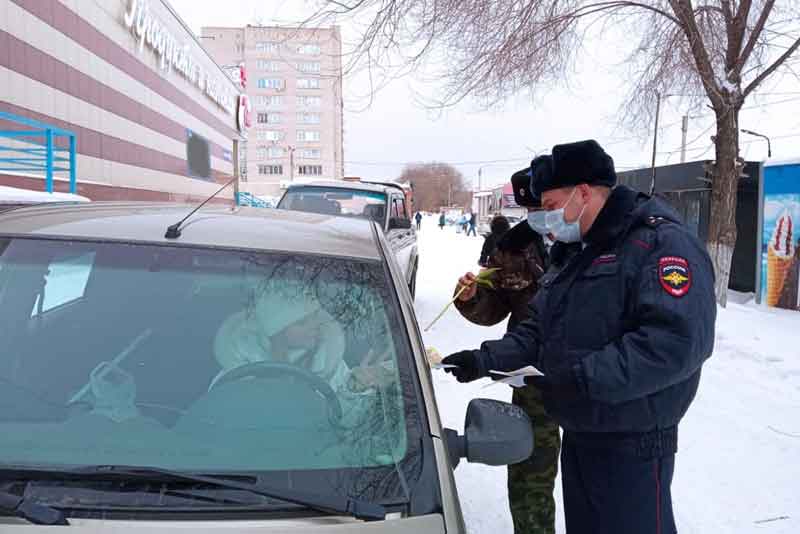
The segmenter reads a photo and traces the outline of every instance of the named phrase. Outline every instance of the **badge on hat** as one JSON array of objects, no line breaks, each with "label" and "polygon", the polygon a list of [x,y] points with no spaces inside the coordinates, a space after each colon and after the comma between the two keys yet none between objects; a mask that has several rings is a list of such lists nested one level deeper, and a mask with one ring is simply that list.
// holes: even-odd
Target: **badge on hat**
[{"label": "badge on hat", "polygon": [[674,297],[681,297],[688,293],[691,286],[691,274],[687,260],[681,257],[671,256],[667,256],[659,259],[658,275],[661,285],[667,293]]}]

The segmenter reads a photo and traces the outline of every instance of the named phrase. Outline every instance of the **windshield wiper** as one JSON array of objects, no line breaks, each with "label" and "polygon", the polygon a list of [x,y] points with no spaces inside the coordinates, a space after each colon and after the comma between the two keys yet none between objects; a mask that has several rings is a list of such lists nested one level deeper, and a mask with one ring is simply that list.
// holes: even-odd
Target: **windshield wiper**
[{"label": "windshield wiper", "polygon": [[272,488],[255,484],[242,483],[217,476],[207,476],[154,467],[115,465],[97,465],[68,469],[26,468],[22,469],[9,467],[0,470],[28,475],[35,473],[71,477],[93,477],[106,475],[147,481],[158,480],[186,481],[209,485],[227,489],[243,491],[262,496],[287,502],[329,514],[339,514],[352,516],[358,519],[369,521],[386,519],[386,509],[382,505],[346,496],[318,494],[281,488]]},{"label": "windshield wiper", "polygon": [[3,491],[0,494],[0,511],[9,512],[34,524],[43,525],[69,525],[63,512],[57,508],[34,502],[27,498]]}]

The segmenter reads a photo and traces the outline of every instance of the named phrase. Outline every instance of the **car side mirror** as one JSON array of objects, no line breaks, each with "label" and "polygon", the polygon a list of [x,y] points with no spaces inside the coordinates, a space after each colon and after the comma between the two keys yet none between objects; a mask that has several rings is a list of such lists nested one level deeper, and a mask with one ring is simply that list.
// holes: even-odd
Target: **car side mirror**
[{"label": "car side mirror", "polygon": [[412,224],[410,219],[394,217],[389,219],[389,224],[388,226],[389,230],[396,229],[412,229]]},{"label": "car side mirror", "polygon": [[457,466],[461,458],[466,458],[468,462],[497,466],[519,463],[529,458],[534,451],[534,437],[532,423],[527,415],[520,407],[504,402],[487,399],[473,399],[468,405],[465,423],[465,433],[461,437],[455,430],[445,429],[445,438],[453,468]]}]

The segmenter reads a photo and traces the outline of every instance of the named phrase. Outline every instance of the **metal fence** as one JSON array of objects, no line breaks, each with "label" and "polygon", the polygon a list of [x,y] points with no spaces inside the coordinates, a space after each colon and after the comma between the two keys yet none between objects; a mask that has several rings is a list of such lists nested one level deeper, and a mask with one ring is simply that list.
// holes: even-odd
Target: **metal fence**
[{"label": "metal fence", "polygon": [[53,183],[53,175],[57,172],[69,172],[69,193],[76,193],[76,137],[73,132],[38,121],[6,112],[0,111],[0,122],[11,125],[11,129],[0,129],[0,171],[44,174],[46,191],[52,193],[54,188]]}]

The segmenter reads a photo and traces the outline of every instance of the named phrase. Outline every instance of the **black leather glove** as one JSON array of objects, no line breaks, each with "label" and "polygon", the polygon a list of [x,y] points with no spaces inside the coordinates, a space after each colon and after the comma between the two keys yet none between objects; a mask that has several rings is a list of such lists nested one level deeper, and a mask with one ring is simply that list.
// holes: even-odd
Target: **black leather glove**
[{"label": "black leather glove", "polygon": [[457,366],[452,368],[446,368],[445,372],[453,374],[458,381],[462,383],[470,382],[481,378],[477,351],[473,350],[465,350],[450,355],[442,359],[441,364]]},{"label": "black leather glove", "polygon": [[550,398],[553,402],[564,403],[574,402],[584,395],[575,372],[570,368],[563,368],[544,376],[526,377],[525,382],[527,385],[531,385],[537,388],[546,396]]},{"label": "black leather glove", "polygon": [[508,231],[499,239],[496,245],[498,250],[508,252],[519,252],[527,248],[534,240],[538,235],[530,226],[526,220],[523,220]]}]

